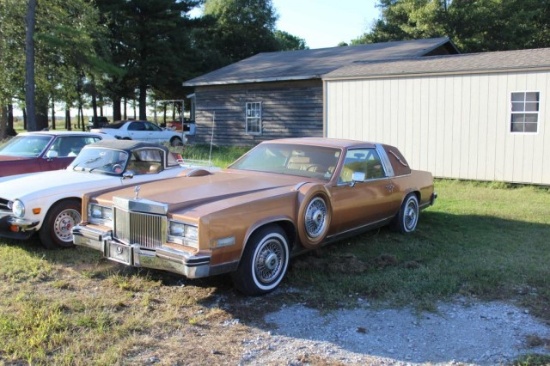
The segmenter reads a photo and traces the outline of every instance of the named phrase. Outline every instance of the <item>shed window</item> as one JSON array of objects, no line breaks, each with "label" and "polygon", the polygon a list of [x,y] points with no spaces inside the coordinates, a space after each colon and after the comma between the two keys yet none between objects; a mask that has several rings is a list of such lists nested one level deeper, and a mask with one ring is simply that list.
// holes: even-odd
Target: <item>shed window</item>
[{"label": "shed window", "polygon": [[538,129],[539,106],[540,94],[539,92],[511,92],[511,132],[515,132],[536,133]]},{"label": "shed window", "polygon": [[261,106],[261,102],[246,102],[246,134],[255,134],[259,135],[262,131],[261,124],[261,117],[262,113]]}]

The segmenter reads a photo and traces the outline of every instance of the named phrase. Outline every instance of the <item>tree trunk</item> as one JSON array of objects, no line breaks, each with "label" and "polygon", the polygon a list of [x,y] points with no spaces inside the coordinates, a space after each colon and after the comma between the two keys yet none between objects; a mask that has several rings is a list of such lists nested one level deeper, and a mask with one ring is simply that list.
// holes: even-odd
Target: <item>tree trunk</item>
[{"label": "tree trunk", "polygon": [[139,119],[142,120],[146,120],[147,118],[146,108],[147,106],[147,84],[146,84],[142,82],[139,87]]},{"label": "tree trunk", "polygon": [[27,114],[27,131],[34,131],[38,130],[35,102],[35,76],[34,72],[35,60],[34,39],[34,35],[36,20],[36,6],[37,0],[28,0],[26,20],[26,41],[25,48],[26,46],[25,55],[26,59],[25,66],[26,73],[25,82],[25,99]]},{"label": "tree trunk", "polygon": [[7,137],[7,130],[6,125],[7,127],[8,113],[8,108],[4,106],[0,105],[0,141]]},{"label": "tree trunk", "polygon": [[[37,95],[35,101],[35,116],[36,130],[44,130],[49,128],[48,122],[49,100],[47,96]],[[30,122],[30,115],[29,120]]]},{"label": "tree trunk", "polygon": [[114,97],[113,99],[112,97],[113,103],[113,121],[115,121],[122,120],[121,109],[121,98],[119,97]]},{"label": "tree trunk", "polygon": [[9,103],[11,104],[8,104],[8,121],[7,125],[8,129],[8,133],[14,133],[15,136],[14,121],[13,108],[13,104]]},{"label": "tree trunk", "polygon": [[52,97],[51,112],[51,117],[52,123],[51,125],[53,130],[57,129],[56,128],[56,124],[55,107],[55,103]]},{"label": "tree trunk", "polygon": [[71,131],[71,119],[70,110],[71,109],[67,108],[65,110],[65,128],[69,131]]}]

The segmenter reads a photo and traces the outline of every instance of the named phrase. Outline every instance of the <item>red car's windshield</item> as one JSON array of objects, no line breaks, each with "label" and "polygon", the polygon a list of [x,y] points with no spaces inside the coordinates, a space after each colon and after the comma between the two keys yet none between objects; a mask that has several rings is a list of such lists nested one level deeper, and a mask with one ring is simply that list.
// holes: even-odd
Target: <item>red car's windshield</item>
[{"label": "red car's windshield", "polygon": [[30,136],[20,135],[12,138],[6,143],[0,147],[0,155],[14,156],[27,157],[36,157],[40,156],[45,149],[53,138],[52,136]]}]

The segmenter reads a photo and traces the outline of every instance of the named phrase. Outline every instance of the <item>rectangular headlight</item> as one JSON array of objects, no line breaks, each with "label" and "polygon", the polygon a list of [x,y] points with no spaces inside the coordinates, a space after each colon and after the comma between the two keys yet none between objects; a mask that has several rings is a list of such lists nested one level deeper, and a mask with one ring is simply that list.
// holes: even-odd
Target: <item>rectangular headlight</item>
[{"label": "rectangular headlight", "polygon": [[198,226],[191,225],[176,221],[170,221],[168,228],[168,241],[171,242],[184,245],[193,247],[198,249]]},{"label": "rectangular headlight", "polygon": [[113,213],[112,208],[92,203],[88,205],[88,214],[89,222],[95,224],[100,224],[104,225],[112,223],[113,217]]}]

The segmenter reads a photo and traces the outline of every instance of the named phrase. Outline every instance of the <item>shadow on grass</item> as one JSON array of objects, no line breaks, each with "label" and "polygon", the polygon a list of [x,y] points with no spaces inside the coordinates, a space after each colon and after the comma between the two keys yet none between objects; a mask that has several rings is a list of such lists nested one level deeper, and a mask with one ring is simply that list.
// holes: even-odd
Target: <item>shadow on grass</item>
[{"label": "shadow on grass", "polygon": [[[177,275],[155,270],[130,268],[101,258],[99,252],[79,247],[61,250],[44,250],[36,238],[26,241],[5,241],[7,245],[19,247],[35,257],[39,257],[54,265],[69,268],[90,278],[106,279],[112,276],[140,276],[167,286],[184,288],[191,286],[203,288],[208,294],[201,300],[208,304],[223,295],[236,312],[241,313],[243,305],[255,306],[255,299],[269,299],[269,305],[259,310],[272,311],[288,303],[303,303],[318,309],[330,309],[356,306],[358,301],[383,302],[398,306],[412,305],[429,311],[437,301],[449,299],[457,295],[469,296],[487,300],[514,300],[529,308],[537,315],[550,322],[550,243],[550,226],[546,225],[487,216],[449,214],[427,210],[422,213],[417,231],[410,235],[401,235],[383,228],[348,238],[294,258],[285,279],[279,289],[267,296],[252,299],[241,295],[233,289],[229,275],[192,280]],[[239,317],[246,317],[246,309]]]},{"label": "shadow on grass", "polygon": [[[325,322],[334,309],[353,311],[367,306],[374,311],[390,307],[425,310],[436,310],[440,301],[448,301],[459,295],[470,299],[514,301],[529,308],[535,314],[550,322],[550,270],[547,264],[550,260],[550,226],[494,217],[450,214],[428,210],[422,213],[418,230],[412,235],[397,234],[383,228],[348,238],[293,259],[286,278],[278,289],[268,295],[257,297],[246,297],[233,290],[229,274],[194,281],[177,275],[155,270],[130,268],[101,258],[98,252],[83,248],[74,248],[54,251],[43,249],[37,239],[26,241],[1,241],[4,245],[16,250],[15,255],[27,255],[53,266],[45,276],[37,276],[35,281],[55,283],[57,273],[69,270],[71,275],[92,279],[94,286],[118,286],[129,294],[142,293],[143,297],[152,289],[151,301],[155,303],[162,303],[168,289],[171,296],[193,299],[194,305],[221,309],[242,324],[275,334],[315,342],[324,342],[366,355],[376,354],[368,350],[337,342],[330,330],[317,332],[315,336],[300,336],[299,330],[288,331],[266,318],[275,313],[289,309],[297,311],[309,325]],[[344,335],[358,340],[369,332],[370,328],[357,326]],[[413,360],[429,361],[419,354]],[[392,313],[379,321],[392,319]],[[383,356],[392,356],[386,353],[379,353]]]}]

